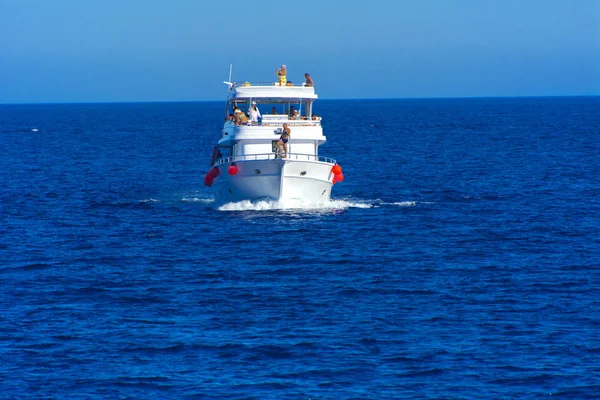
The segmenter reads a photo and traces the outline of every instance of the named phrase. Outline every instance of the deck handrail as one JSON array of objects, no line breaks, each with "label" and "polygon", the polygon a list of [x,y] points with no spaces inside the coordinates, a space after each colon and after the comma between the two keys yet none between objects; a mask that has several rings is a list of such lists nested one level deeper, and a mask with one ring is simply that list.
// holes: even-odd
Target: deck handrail
[{"label": "deck handrail", "polygon": [[[220,165],[235,162],[246,161],[261,160],[282,159],[278,153],[263,153],[261,154],[257,154],[239,155],[222,158],[216,161],[214,165]],[[295,160],[308,161],[321,162],[333,164],[337,164],[336,160],[329,157],[322,156],[309,154],[293,153],[289,153],[287,157],[283,160]]]},{"label": "deck handrail", "polygon": [[257,125],[253,125],[249,122],[245,124],[237,125],[233,123],[228,123],[227,121],[224,125],[224,128],[235,127],[276,127],[280,128],[285,122],[290,126],[321,126],[321,120],[315,120],[301,119],[297,120],[291,119],[292,120],[278,119],[267,119],[269,120],[262,119],[261,123]]},{"label": "deck handrail", "polygon": [[243,82],[232,82],[231,88],[246,87],[270,87],[275,86],[280,87],[299,88],[297,87],[310,88],[314,88],[314,86],[307,86],[305,82],[302,82],[298,84],[286,85],[288,84],[279,84],[279,82],[275,80],[271,81],[261,82],[241,81]]}]

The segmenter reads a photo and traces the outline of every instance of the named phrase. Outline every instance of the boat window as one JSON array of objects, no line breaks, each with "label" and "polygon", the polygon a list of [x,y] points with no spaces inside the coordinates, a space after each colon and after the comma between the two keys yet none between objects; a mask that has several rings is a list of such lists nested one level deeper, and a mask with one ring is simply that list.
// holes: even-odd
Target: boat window
[{"label": "boat window", "polygon": [[247,115],[254,100],[262,116],[276,115],[283,116],[293,117],[293,112],[297,110],[296,119],[313,119],[313,112],[312,105],[313,101],[310,99],[295,99],[273,98],[241,98],[231,99],[227,104],[227,115],[234,113],[236,107]]}]

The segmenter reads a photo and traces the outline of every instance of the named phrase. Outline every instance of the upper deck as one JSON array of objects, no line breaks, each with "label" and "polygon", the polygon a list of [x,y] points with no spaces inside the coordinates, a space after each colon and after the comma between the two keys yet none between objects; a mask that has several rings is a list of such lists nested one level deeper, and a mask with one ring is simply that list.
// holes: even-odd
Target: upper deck
[{"label": "upper deck", "polygon": [[321,124],[321,118],[313,113],[313,103],[318,97],[313,86],[299,85],[280,85],[276,83],[264,83],[238,82],[230,85],[225,108],[225,121],[218,145],[222,155],[243,156],[249,156],[269,154],[273,155],[277,148],[276,142],[280,139],[283,129],[283,125],[287,124],[292,131],[289,146],[291,152],[299,154],[318,155],[318,147],[326,141]]},{"label": "upper deck", "polygon": [[279,100],[282,102],[299,102],[307,100],[314,100],[319,97],[315,92],[314,87],[304,86],[281,86],[276,83],[264,83],[238,82],[231,86],[228,101],[234,101],[237,103],[244,103],[253,100],[260,104],[262,102],[269,103],[273,103]]}]

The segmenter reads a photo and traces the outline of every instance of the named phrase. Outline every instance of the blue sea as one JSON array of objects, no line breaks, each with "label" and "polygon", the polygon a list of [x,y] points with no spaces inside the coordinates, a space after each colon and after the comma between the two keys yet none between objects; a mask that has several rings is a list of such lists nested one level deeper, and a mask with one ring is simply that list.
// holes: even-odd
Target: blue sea
[{"label": "blue sea", "polygon": [[25,105],[0,105],[0,399],[600,399],[600,97],[378,100],[319,100],[315,104],[328,140],[319,153],[337,159],[346,178],[334,187],[330,204],[286,208],[274,203],[237,203],[218,208],[203,181],[223,120],[225,102]]}]

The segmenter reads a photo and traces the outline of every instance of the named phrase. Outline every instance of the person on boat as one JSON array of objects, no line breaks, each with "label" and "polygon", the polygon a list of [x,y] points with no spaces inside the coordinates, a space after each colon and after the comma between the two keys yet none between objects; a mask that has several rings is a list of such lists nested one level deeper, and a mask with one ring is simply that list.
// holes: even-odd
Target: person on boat
[{"label": "person on boat", "polygon": [[293,81],[287,81],[286,86],[293,86],[295,85],[291,82]]},{"label": "person on boat", "polygon": [[309,73],[305,73],[304,75],[306,80],[304,86],[313,87],[314,87],[314,82],[312,78],[310,77]]},{"label": "person on boat", "polygon": [[273,106],[271,112],[271,114],[276,115],[278,114],[276,110],[276,108],[277,107]]},{"label": "person on boat", "polygon": [[288,153],[288,141],[290,137],[291,133],[291,129],[289,128],[287,123],[283,123],[283,132],[280,137],[279,141],[277,143],[278,148],[281,155],[281,158],[286,158],[286,157]]},{"label": "person on boat", "polygon": [[236,120],[236,125],[244,125],[248,123],[248,119],[244,113],[238,108],[237,107],[235,112]]},{"label": "person on boat", "polygon": [[286,75],[287,75],[286,67],[285,65],[281,65],[281,68],[276,70],[276,74],[278,77],[278,83],[281,87],[282,86],[286,85],[287,81]]},{"label": "person on boat", "polygon": [[290,106],[289,113],[288,115],[290,118],[294,116],[295,110],[294,106],[292,106],[294,105]]},{"label": "person on boat", "polygon": [[262,117],[256,105],[256,101],[253,101],[251,107],[249,111],[249,118],[251,125],[258,125],[259,122],[259,118],[263,118]]}]

